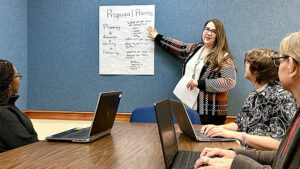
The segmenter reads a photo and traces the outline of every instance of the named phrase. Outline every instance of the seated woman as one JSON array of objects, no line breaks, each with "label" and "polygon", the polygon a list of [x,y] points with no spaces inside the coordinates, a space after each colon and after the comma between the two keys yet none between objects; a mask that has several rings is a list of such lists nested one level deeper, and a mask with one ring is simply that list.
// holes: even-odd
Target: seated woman
[{"label": "seated woman", "polygon": [[256,148],[254,149],[269,150],[277,150],[281,140],[283,137],[297,109],[297,104],[290,92],[283,90],[278,78],[278,68],[273,63],[272,58],[278,57],[278,53],[268,49],[253,49],[246,52],[244,61],[245,67],[245,78],[252,82],[255,90],[251,92],[245,101],[240,113],[237,116],[235,122],[224,125],[217,126],[213,125],[207,125],[201,128],[201,132],[213,137],[220,136],[228,138],[235,138],[241,141],[243,147],[247,149]]},{"label": "seated woman", "polygon": [[15,102],[19,96],[15,95],[18,91],[20,80],[22,76],[18,73],[16,68],[8,61],[4,60],[0,60],[0,152],[2,152],[16,148],[22,146],[38,141],[37,134],[33,127],[31,120],[15,106]]},{"label": "seated woman", "polygon": [[[283,138],[277,151],[246,150],[242,149],[227,150],[216,148],[205,148],[202,152],[199,159],[195,162],[194,168],[197,168],[203,164],[207,164],[209,168],[238,169],[244,168],[267,169],[299,169],[300,163],[300,107],[296,113],[286,133]],[[300,105],[300,53],[299,47],[300,45],[300,32],[296,32],[283,39],[280,45],[280,57],[273,58],[275,64],[279,66],[278,74],[281,83],[284,89],[290,91]],[[217,156],[220,158],[209,158],[213,156]]]}]

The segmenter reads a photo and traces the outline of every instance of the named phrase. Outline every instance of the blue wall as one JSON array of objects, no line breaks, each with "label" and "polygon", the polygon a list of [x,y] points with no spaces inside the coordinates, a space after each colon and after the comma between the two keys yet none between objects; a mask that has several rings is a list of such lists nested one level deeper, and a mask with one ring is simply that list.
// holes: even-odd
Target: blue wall
[{"label": "blue wall", "polygon": [[20,85],[19,92],[20,97],[16,103],[19,108],[23,110],[27,110],[27,0],[0,0],[0,58],[8,60],[14,64],[18,70],[23,76],[23,78]]},{"label": "blue wall", "polygon": [[281,39],[288,34],[299,30],[300,26],[300,1],[292,0],[266,0],[262,1],[252,0],[244,1],[234,0],[230,1],[214,0],[192,0],[188,1],[176,0],[169,1],[157,0],[143,0],[137,1],[129,0],[29,0],[28,6],[28,109],[39,110],[93,111],[96,104],[98,93],[102,91],[123,90],[123,97],[120,104],[119,112],[131,112],[135,107],[151,105],[156,102],[165,98],[175,98],[172,92],[180,77],[182,61],[166,53],[156,46],[155,51],[155,76],[102,76],[98,74],[98,46],[99,5],[136,5],[155,4],[156,15],[155,22],[157,30],[161,33],[186,42],[195,42],[200,40],[202,27],[205,21],[211,18],[218,18],[224,23],[230,47],[236,58],[236,63],[238,70],[238,79],[237,86],[229,92],[230,115],[235,115],[240,109],[244,100],[253,88],[250,82],[243,78],[244,74],[243,55],[249,49],[260,47],[272,48],[277,50]]}]

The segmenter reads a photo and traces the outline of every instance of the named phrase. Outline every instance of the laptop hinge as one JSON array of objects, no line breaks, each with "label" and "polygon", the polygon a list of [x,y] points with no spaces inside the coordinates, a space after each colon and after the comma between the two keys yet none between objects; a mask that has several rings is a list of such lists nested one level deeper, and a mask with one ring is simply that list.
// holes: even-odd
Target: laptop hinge
[{"label": "laptop hinge", "polygon": [[111,131],[111,129],[107,129],[107,130],[101,132],[95,135],[91,136],[90,137],[91,140],[93,140],[103,136],[110,133]]},{"label": "laptop hinge", "polygon": [[169,169],[170,167],[171,169],[174,164],[176,158],[178,154],[178,150],[177,150],[174,157],[173,158],[169,167]]}]

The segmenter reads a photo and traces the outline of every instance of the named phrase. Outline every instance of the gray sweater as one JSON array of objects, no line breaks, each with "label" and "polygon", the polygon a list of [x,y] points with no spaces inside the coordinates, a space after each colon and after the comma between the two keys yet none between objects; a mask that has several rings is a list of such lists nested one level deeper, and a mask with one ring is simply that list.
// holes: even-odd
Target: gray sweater
[{"label": "gray sweater", "polygon": [[247,169],[284,169],[282,168],[291,169],[299,169],[300,163],[300,122],[298,122],[290,140],[286,150],[283,156],[281,156],[282,152],[284,149],[289,137],[291,131],[298,116],[300,116],[300,108],[299,108],[281,143],[277,151],[265,151],[253,150],[233,149],[237,154],[232,163],[231,168],[234,169],[242,169],[240,168]]},{"label": "gray sweater", "polygon": [[18,98],[20,96],[11,96],[8,105],[2,106],[0,106],[0,152],[2,152],[16,148],[22,146],[32,143],[36,142],[38,141],[37,134],[33,127],[31,120],[15,106],[15,102]]}]

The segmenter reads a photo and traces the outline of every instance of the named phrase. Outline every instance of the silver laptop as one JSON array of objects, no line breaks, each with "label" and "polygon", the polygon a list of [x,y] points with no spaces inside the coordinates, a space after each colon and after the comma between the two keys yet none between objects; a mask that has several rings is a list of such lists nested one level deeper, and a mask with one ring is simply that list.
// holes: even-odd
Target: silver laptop
[{"label": "silver laptop", "polygon": [[194,129],[190,119],[182,102],[177,101],[169,99],[170,104],[172,111],[173,112],[178,123],[179,127],[183,133],[192,138],[198,141],[205,142],[217,141],[219,142],[230,141],[234,141],[236,140],[232,138],[214,137],[209,137],[203,134],[201,134],[200,130],[196,130]]},{"label": "silver laptop", "polygon": [[194,169],[194,165],[196,161],[200,156],[201,152],[185,151],[179,151],[178,148],[177,140],[174,126],[173,122],[172,113],[168,99],[162,101],[155,104],[154,105],[157,122],[161,145],[166,169]]},{"label": "silver laptop", "polygon": [[110,92],[100,93],[99,95],[97,104],[94,116],[91,127],[83,128],[74,128],[54,135],[46,137],[46,140],[53,141],[63,141],[80,142],[85,143],[93,141],[97,139],[110,133],[115,119],[118,108],[122,93],[122,91],[117,91],[115,92]]}]

